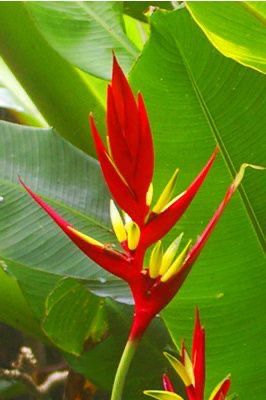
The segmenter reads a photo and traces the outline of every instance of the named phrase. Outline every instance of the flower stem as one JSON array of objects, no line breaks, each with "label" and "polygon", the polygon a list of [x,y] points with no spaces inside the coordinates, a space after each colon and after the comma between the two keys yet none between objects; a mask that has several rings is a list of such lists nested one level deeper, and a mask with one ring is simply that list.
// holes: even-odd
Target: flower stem
[{"label": "flower stem", "polygon": [[137,339],[133,340],[129,339],[126,345],[119,363],[114,382],[112,391],[111,400],[121,400],[125,382],[125,379],[130,366],[132,360],[138,346],[139,340]]}]

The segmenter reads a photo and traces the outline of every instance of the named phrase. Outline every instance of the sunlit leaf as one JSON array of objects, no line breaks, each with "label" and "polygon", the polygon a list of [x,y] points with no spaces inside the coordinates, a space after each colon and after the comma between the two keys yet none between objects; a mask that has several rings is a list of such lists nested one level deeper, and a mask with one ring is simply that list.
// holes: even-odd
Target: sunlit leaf
[{"label": "sunlit leaf", "polygon": [[36,23],[39,30],[43,34],[50,44],[55,49],[72,64],[91,74],[106,79],[110,78],[112,57],[110,52],[114,51],[117,57],[125,70],[129,69],[139,53],[137,49],[125,34],[122,15],[122,6],[121,2],[96,2],[98,1],[86,2],[82,1],[76,2],[55,2],[28,2],[27,7]]},{"label": "sunlit leaf", "polygon": [[77,147],[90,154],[94,154],[88,123],[88,116],[90,112],[94,113],[99,125],[104,126],[104,107],[95,92],[95,88],[90,86],[81,74],[65,60],[47,43],[42,34],[38,31],[34,22],[28,11],[26,2],[0,2],[0,53],[8,66],[44,117],[49,125],[54,127],[57,131],[61,135]]},{"label": "sunlit leaf", "polygon": [[107,334],[108,328],[107,318],[104,304],[104,300],[90,293],[85,286],[73,279],[67,278],[61,279],[46,299],[45,316],[42,325],[44,331],[55,345],[61,349],[73,354],[77,355],[101,342]]},{"label": "sunlit leaf", "polygon": [[4,108],[8,110],[15,114],[17,120],[23,123],[30,125],[38,126],[42,127],[47,126],[47,124],[41,115],[17,81],[2,59],[0,57],[0,108]]},{"label": "sunlit leaf", "polygon": [[192,2],[188,1],[186,4],[190,13],[196,22],[203,31],[214,46],[222,53],[226,56],[232,58],[237,61],[256,70],[266,73],[266,40],[265,36],[266,16],[266,6],[265,2],[258,3],[258,2],[235,1],[229,2]]}]

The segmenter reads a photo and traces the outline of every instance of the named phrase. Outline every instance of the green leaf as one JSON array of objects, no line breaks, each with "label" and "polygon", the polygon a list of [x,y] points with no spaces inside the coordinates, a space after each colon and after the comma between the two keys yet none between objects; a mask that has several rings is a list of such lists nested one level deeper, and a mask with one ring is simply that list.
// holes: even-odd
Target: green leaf
[{"label": "green leaf", "polygon": [[7,266],[4,260],[0,256],[0,321],[11,326],[15,328],[34,335],[40,337],[41,335],[37,320],[33,314],[22,293],[16,281],[13,277],[6,273]]},{"label": "green leaf", "polygon": [[211,42],[222,54],[258,71],[266,73],[266,42],[265,37],[266,15],[266,3],[238,1],[228,2],[189,2],[185,3],[189,11],[196,22]]},{"label": "green leaf", "polygon": [[[35,312],[39,321],[44,320],[43,327],[45,332],[55,345],[61,349],[65,350],[64,356],[72,368],[86,376],[104,390],[110,391],[118,363],[125,345],[133,314],[133,310],[131,306],[122,305],[102,298],[98,298],[99,304],[106,303],[94,319],[95,326],[101,328],[91,331],[90,318],[93,309],[91,301],[92,296],[97,305],[96,297],[91,294],[82,283],[69,278],[61,278],[50,273],[15,265],[8,264],[22,287],[27,300]],[[163,356],[163,352],[172,342],[162,321],[157,318],[149,329],[137,353],[136,358],[130,370],[126,395],[128,400],[142,399],[142,390],[151,387],[159,387],[161,375],[167,366],[167,362]],[[88,331],[93,336],[93,340],[86,341]],[[99,342],[100,339],[104,340],[96,346],[93,346],[94,342]],[[108,335],[105,339],[106,327],[108,322]],[[75,356],[74,353],[83,353],[79,356]],[[101,311],[105,314],[102,316]]]},{"label": "green leaf", "polygon": [[82,150],[90,154],[94,154],[94,147],[92,143],[88,122],[88,116],[90,112],[94,113],[99,124],[99,129],[103,130],[104,124],[103,106],[95,92],[94,88],[84,79],[83,75],[66,61],[54,50],[50,46],[37,29],[27,8],[27,4],[22,2],[9,3],[1,1],[0,6],[0,54],[13,73],[44,117],[49,125],[54,127],[58,133]]},{"label": "green leaf", "polygon": [[2,380],[1,378],[0,383],[0,395],[2,400],[14,399],[14,396],[20,396],[24,394],[25,394],[26,390],[25,386],[21,383],[12,381]]},{"label": "green leaf", "polygon": [[[8,123],[0,122],[0,192],[3,200],[0,204],[0,217],[2,232],[0,247],[0,256],[12,270],[17,277],[21,266],[25,268],[22,272],[29,275],[32,269],[38,270],[58,276],[70,276],[86,280],[97,293],[101,292],[116,296],[128,296],[128,291],[124,283],[106,273],[82,253],[77,248],[36,204],[30,198],[18,182],[18,175],[34,190],[39,193],[64,217],[77,228],[103,242],[115,242],[109,219],[109,195],[104,184],[97,162],[62,139],[51,129],[38,129],[23,127]],[[16,271],[14,264],[18,264]],[[116,293],[120,287],[120,294]],[[50,281],[48,276],[48,287]]]},{"label": "green leaf", "polygon": [[46,122],[41,115],[17,81],[2,59],[0,57],[0,108],[4,108],[10,110],[15,115],[16,119],[22,123],[36,126],[43,127],[47,126]]},{"label": "green leaf", "polygon": [[144,45],[148,38],[149,34],[149,25],[146,23],[136,20],[135,19],[130,17],[131,16],[124,15],[125,28],[127,35],[130,39],[140,51],[143,49]]},{"label": "green leaf", "polygon": [[27,7],[38,28],[52,47],[72,64],[93,75],[107,79],[111,78],[111,65],[112,61],[111,52],[114,51],[118,59],[125,71],[128,71],[138,55],[138,50],[129,40],[125,34],[124,30],[122,14],[122,6],[121,2],[100,2],[95,1],[89,2],[64,2],[28,2]]},{"label": "green leaf", "polygon": [[67,278],[62,278],[50,293],[46,301],[45,317],[42,324],[44,331],[54,344],[62,350],[78,355],[83,352],[86,348],[90,348],[100,342],[106,335],[108,328],[104,306],[104,300],[92,294],[81,284],[73,279]]},{"label": "green leaf", "polygon": [[[123,348],[125,346],[130,325],[130,318],[134,312],[131,307],[107,300],[107,313],[109,321],[110,331],[110,336],[101,343],[80,357],[76,357],[66,354],[65,357],[72,367],[78,372],[84,374],[97,385],[106,391],[110,391],[113,383],[115,372],[122,354]],[[160,386],[161,376],[168,365],[163,353],[167,346],[172,343],[163,323],[159,318],[155,318],[144,337],[137,351],[127,378],[124,396],[127,400],[146,399],[142,392],[147,388]]]},{"label": "green leaf", "polygon": [[[205,184],[189,209],[168,237],[169,241],[185,231],[184,239],[197,238],[221,200],[236,171],[243,162],[262,164],[265,157],[265,80],[262,75],[222,56],[209,42],[185,9],[168,13],[156,12],[151,18],[151,37],[131,76],[134,87],[144,93],[155,139],[156,161],[155,198],[163,188],[176,167],[181,168],[178,184],[180,193],[202,167],[218,142],[221,152]],[[248,170],[241,191],[236,194],[179,294],[174,299],[163,313],[163,317],[178,346],[183,337],[190,343],[195,304],[199,306],[207,335],[207,350],[208,378],[206,390],[207,395],[228,372],[232,372],[232,392],[238,393],[241,398],[258,399],[265,391],[265,352],[260,345],[266,322],[262,307],[265,291],[265,261],[262,250],[263,238],[260,227],[265,226],[265,211],[262,200],[265,196],[265,172]]]}]

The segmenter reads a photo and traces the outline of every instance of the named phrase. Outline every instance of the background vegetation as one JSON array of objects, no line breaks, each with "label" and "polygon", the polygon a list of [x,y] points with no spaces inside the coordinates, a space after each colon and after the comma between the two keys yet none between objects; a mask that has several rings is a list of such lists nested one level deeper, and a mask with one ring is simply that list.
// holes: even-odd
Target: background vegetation
[{"label": "background vegetation", "polygon": [[[106,273],[82,254],[29,198],[18,183],[18,174],[72,223],[99,240],[109,242],[114,241],[109,218],[109,196],[94,155],[87,119],[90,110],[95,114],[100,130],[104,133],[105,91],[111,71],[112,50],[117,56],[135,90],[144,93],[155,141],[156,165],[155,187],[157,195],[174,169],[180,166],[179,191],[183,190],[201,168],[217,143],[221,149],[220,154],[206,183],[192,206],[168,237],[168,241],[182,232],[195,239],[223,196],[226,188],[243,162],[263,165],[265,157],[265,89],[266,49],[265,34],[266,6],[264,2],[186,2],[159,2],[144,15],[151,2],[0,2],[0,105],[2,118],[13,122],[0,121],[0,319],[5,325],[1,325],[0,354],[1,367],[7,367],[12,359],[16,358],[19,346],[29,344],[40,361],[36,374],[41,382],[50,372],[44,369],[52,365],[60,369],[70,368],[83,375],[98,388],[98,393],[74,373],[69,377],[66,398],[76,398],[71,389],[82,388],[84,399],[95,398],[103,399],[110,391],[116,367],[124,345],[132,313],[130,294],[124,284]],[[231,372],[234,392],[242,399],[263,400],[265,391],[266,351],[262,344],[266,324],[264,308],[265,292],[264,232],[266,219],[263,201],[265,194],[265,173],[248,171],[244,181],[182,290],[154,323],[147,334],[130,371],[126,391],[126,400],[143,399],[142,389],[160,388],[160,375],[168,366],[162,355],[163,349],[179,345],[183,337],[190,338],[195,304],[199,306],[207,334],[208,394],[220,378]],[[2,380],[0,384],[0,398],[9,399],[26,390],[23,386]],[[22,335],[9,330],[6,325],[20,330]]]}]

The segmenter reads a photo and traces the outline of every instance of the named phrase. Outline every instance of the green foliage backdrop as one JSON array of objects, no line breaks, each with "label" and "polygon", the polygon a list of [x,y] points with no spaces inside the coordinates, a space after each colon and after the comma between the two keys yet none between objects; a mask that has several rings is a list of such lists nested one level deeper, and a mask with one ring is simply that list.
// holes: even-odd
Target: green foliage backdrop
[{"label": "green foliage backdrop", "polygon": [[[170,3],[165,2],[165,10],[157,10],[149,17],[142,14],[144,8],[134,2],[89,2],[0,3],[0,54],[51,127],[43,129],[0,122],[0,133],[0,218],[1,235],[0,248],[0,320],[49,341],[60,349],[72,367],[85,374],[103,389],[110,390],[116,367],[124,345],[132,313],[131,298],[128,290],[122,282],[107,274],[82,254],[32,201],[18,183],[18,175],[73,224],[98,240],[115,243],[109,219],[109,195],[95,159],[87,123],[87,114],[93,110],[100,129],[104,132],[104,93],[111,66],[111,49],[115,52],[126,71],[135,90],[144,93],[154,136],[156,156],[155,195],[159,194],[175,168],[181,168],[177,191],[182,191],[204,164],[217,143],[220,148],[220,154],[202,190],[185,215],[166,239],[166,243],[183,231],[186,239],[196,239],[218,205],[238,169],[243,162],[263,165],[265,152],[265,54],[264,6],[256,3],[190,3],[173,11]],[[199,306],[207,333],[207,394],[228,372],[232,373],[232,390],[242,398],[262,400],[265,392],[266,350],[261,345],[266,323],[263,305],[265,298],[265,259],[263,255],[265,226],[265,172],[247,171],[245,179],[181,291],[151,327],[130,370],[125,396],[127,400],[144,399],[142,389],[160,388],[160,375],[168,366],[162,356],[163,348],[179,346],[182,337],[190,341],[195,304]],[[132,16],[130,35],[124,22],[124,11]]]}]

